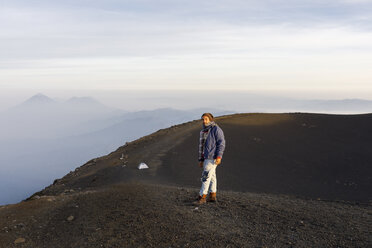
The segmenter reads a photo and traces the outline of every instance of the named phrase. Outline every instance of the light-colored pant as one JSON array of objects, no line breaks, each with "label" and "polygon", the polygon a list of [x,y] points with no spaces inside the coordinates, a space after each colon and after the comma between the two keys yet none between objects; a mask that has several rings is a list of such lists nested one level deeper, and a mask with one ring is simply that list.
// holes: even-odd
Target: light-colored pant
[{"label": "light-colored pant", "polygon": [[202,184],[200,191],[200,196],[205,195],[212,192],[215,193],[217,192],[217,186],[216,169],[217,165],[216,165],[214,160],[210,159],[206,159],[203,164],[203,169],[202,176],[201,180]]}]

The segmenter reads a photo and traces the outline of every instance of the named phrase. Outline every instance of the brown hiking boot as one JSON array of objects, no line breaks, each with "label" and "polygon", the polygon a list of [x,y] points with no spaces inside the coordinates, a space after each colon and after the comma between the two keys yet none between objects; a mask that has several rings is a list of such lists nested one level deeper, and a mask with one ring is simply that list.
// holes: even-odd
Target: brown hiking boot
[{"label": "brown hiking boot", "polygon": [[208,202],[217,202],[216,193],[210,193],[208,200]]},{"label": "brown hiking boot", "polygon": [[203,196],[199,196],[197,201],[194,202],[194,205],[201,205],[206,203],[206,199],[207,195],[201,195]]}]

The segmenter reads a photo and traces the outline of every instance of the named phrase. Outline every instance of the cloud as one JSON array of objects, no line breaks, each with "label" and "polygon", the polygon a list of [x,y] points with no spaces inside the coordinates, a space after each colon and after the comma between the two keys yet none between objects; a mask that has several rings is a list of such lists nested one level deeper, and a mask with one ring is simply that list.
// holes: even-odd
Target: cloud
[{"label": "cloud", "polygon": [[[154,2],[149,0],[129,1],[110,0],[106,1],[15,1],[4,1],[0,14],[0,72],[0,85],[10,87],[15,84],[43,87],[77,87],[114,88],[137,87],[144,88],[156,83],[162,87],[198,87],[199,83],[207,86],[216,83],[220,88],[233,87],[257,87],[261,84],[291,87],[294,83],[301,81],[304,87],[323,77],[326,82],[340,81],[345,85],[355,76],[363,86],[370,75],[367,71],[368,57],[372,56],[371,1],[318,0],[260,1],[233,0],[229,1],[161,0]],[[344,69],[339,72],[338,67]]]}]

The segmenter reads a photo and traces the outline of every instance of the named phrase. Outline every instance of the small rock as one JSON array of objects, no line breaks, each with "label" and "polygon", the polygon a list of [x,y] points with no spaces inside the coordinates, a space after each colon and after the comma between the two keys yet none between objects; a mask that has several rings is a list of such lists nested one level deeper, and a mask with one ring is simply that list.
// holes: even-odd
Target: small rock
[{"label": "small rock", "polygon": [[34,200],[40,199],[40,196],[38,195],[36,195],[31,198]]},{"label": "small rock", "polygon": [[76,192],[72,189],[67,189],[63,192],[67,194],[70,193],[72,193]]},{"label": "small rock", "polygon": [[73,221],[74,220],[74,216],[69,216],[67,219],[67,221]]},{"label": "small rock", "polygon": [[24,243],[26,240],[23,238],[19,238],[15,240],[14,243],[15,244]]},{"label": "small rock", "polygon": [[17,227],[22,228],[26,227],[25,226],[25,224],[24,223],[21,223],[17,224]]}]

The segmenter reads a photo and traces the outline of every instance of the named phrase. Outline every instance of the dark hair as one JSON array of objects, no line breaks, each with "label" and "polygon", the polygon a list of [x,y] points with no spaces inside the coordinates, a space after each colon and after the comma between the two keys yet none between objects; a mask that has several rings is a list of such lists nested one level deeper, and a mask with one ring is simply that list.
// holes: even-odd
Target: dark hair
[{"label": "dark hair", "polygon": [[203,118],[204,116],[208,117],[210,121],[213,121],[214,118],[212,114],[210,113],[205,113],[200,117]]}]

